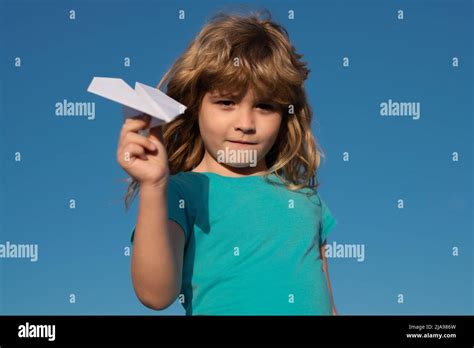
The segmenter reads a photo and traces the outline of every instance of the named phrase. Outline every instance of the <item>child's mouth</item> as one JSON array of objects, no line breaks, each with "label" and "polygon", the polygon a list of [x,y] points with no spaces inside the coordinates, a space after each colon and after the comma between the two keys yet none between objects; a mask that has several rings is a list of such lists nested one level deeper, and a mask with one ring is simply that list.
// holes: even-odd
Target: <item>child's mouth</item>
[{"label": "child's mouth", "polygon": [[244,145],[256,145],[256,143],[243,141],[234,141],[230,140],[228,141],[235,144]]}]

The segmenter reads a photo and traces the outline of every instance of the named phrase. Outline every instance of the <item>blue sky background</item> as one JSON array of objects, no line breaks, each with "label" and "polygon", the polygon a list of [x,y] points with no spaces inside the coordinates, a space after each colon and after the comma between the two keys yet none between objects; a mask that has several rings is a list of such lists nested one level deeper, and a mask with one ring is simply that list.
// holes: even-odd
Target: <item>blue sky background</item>
[{"label": "blue sky background", "polygon": [[[302,54],[312,70],[306,86],[315,114],[313,132],[327,155],[320,169],[321,194],[338,221],[327,242],[365,244],[365,262],[349,259],[329,259],[329,271],[339,314],[473,314],[473,217],[472,128],[473,110],[472,1],[337,1],[265,1],[249,4],[251,9],[268,8],[275,19],[286,27],[297,50]],[[121,77],[132,86],[137,81],[154,86],[214,12],[233,2],[217,1],[0,1],[0,113],[1,117],[0,136],[0,242],[39,244],[38,262],[21,259],[0,259],[0,314],[184,314],[179,302],[159,313],[143,306],[134,295],[130,275],[130,258],[124,255],[136,217],[137,200],[127,214],[123,204],[126,174],[115,161],[116,148],[122,121],[120,105],[85,92],[93,76]],[[389,100],[421,103],[421,119],[379,116],[379,104]],[[55,116],[55,103],[64,101],[96,103],[96,118]],[[186,20],[177,20],[178,9],[186,10]],[[342,67],[342,57],[350,57],[350,68]],[[397,9],[404,9],[405,20],[397,20]],[[131,57],[131,67],[123,67],[123,57]],[[459,57],[459,67],[452,68],[451,57]],[[22,68],[14,67],[14,57],[21,57]],[[404,210],[396,208],[399,197],[405,200]],[[76,20],[69,20],[68,10],[76,10]],[[14,162],[14,152],[21,152],[22,162]],[[70,198],[76,199],[76,210],[69,209]],[[397,294],[404,294],[405,303],[397,304]],[[295,10],[295,20],[287,19],[289,9]],[[69,304],[69,294],[76,294],[76,304]],[[452,256],[452,247],[459,247],[459,257]],[[350,152],[350,162],[343,161],[342,154]],[[454,163],[451,158],[458,151],[460,160]]]}]

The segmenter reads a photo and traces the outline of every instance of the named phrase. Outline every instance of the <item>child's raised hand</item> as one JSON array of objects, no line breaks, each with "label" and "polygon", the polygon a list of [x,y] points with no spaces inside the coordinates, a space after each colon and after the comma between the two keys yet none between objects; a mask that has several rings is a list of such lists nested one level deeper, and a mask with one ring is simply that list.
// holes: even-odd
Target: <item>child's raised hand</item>
[{"label": "child's raised hand", "polygon": [[151,128],[148,137],[138,134],[139,131],[147,128],[151,118],[148,114],[131,118],[127,118],[122,127],[119,140],[117,152],[117,160],[121,167],[132,177],[139,182],[141,186],[164,187],[167,183],[169,172],[168,159],[161,129],[161,126]]}]

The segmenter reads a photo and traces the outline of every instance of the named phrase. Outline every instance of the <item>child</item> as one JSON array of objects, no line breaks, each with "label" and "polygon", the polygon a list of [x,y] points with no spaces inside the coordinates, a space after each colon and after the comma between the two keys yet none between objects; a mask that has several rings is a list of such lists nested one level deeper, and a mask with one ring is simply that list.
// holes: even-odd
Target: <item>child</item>
[{"label": "child", "polygon": [[303,84],[310,71],[290,42],[286,30],[268,18],[261,18],[257,15],[218,14],[207,24],[159,83],[158,88],[166,81],[168,95],[187,106],[186,112],[167,125],[153,128],[147,136],[142,135],[150,120],[148,115],[126,120],[121,131],[117,154],[118,162],[133,179],[126,197],[126,208],[139,190],[139,205],[137,222],[132,235],[133,250],[131,262],[132,281],[137,296],[146,307],[163,310],[179,298],[188,315],[336,315],[324,252],[325,241],[336,221],[318,193],[316,176],[321,154],[311,132],[312,111],[308,104]]}]

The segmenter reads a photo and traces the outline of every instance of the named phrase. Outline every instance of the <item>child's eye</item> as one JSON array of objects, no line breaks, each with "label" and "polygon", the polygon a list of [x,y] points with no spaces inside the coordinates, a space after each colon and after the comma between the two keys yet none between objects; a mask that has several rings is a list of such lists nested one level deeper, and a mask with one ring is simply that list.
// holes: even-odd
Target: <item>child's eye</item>
[{"label": "child's eye", "polygon": [[276,108],[273,105],[269,104],[262,104],[264,103],[257,105],[259,107],[263,109],[269,110],[273,110]]},{"label": "child's eye", "polygon": [[227,104],[232,103],[233,103],[232,101],[228,100],[222,100],[217,102],[219,103],[217,104],[221,104],[225,106],[231,106]]},{"label": "child's eye", "polygon": [[[275,106],[274,106],[271,104],[263,103],[261,103],[257,105],[257,107],[265,110],[269,110],[270,111],[275,110]],[[224,106],[225,107],[230,107],[230,106],[235,103],[231,100],[221,100],[216,103]]]}]

